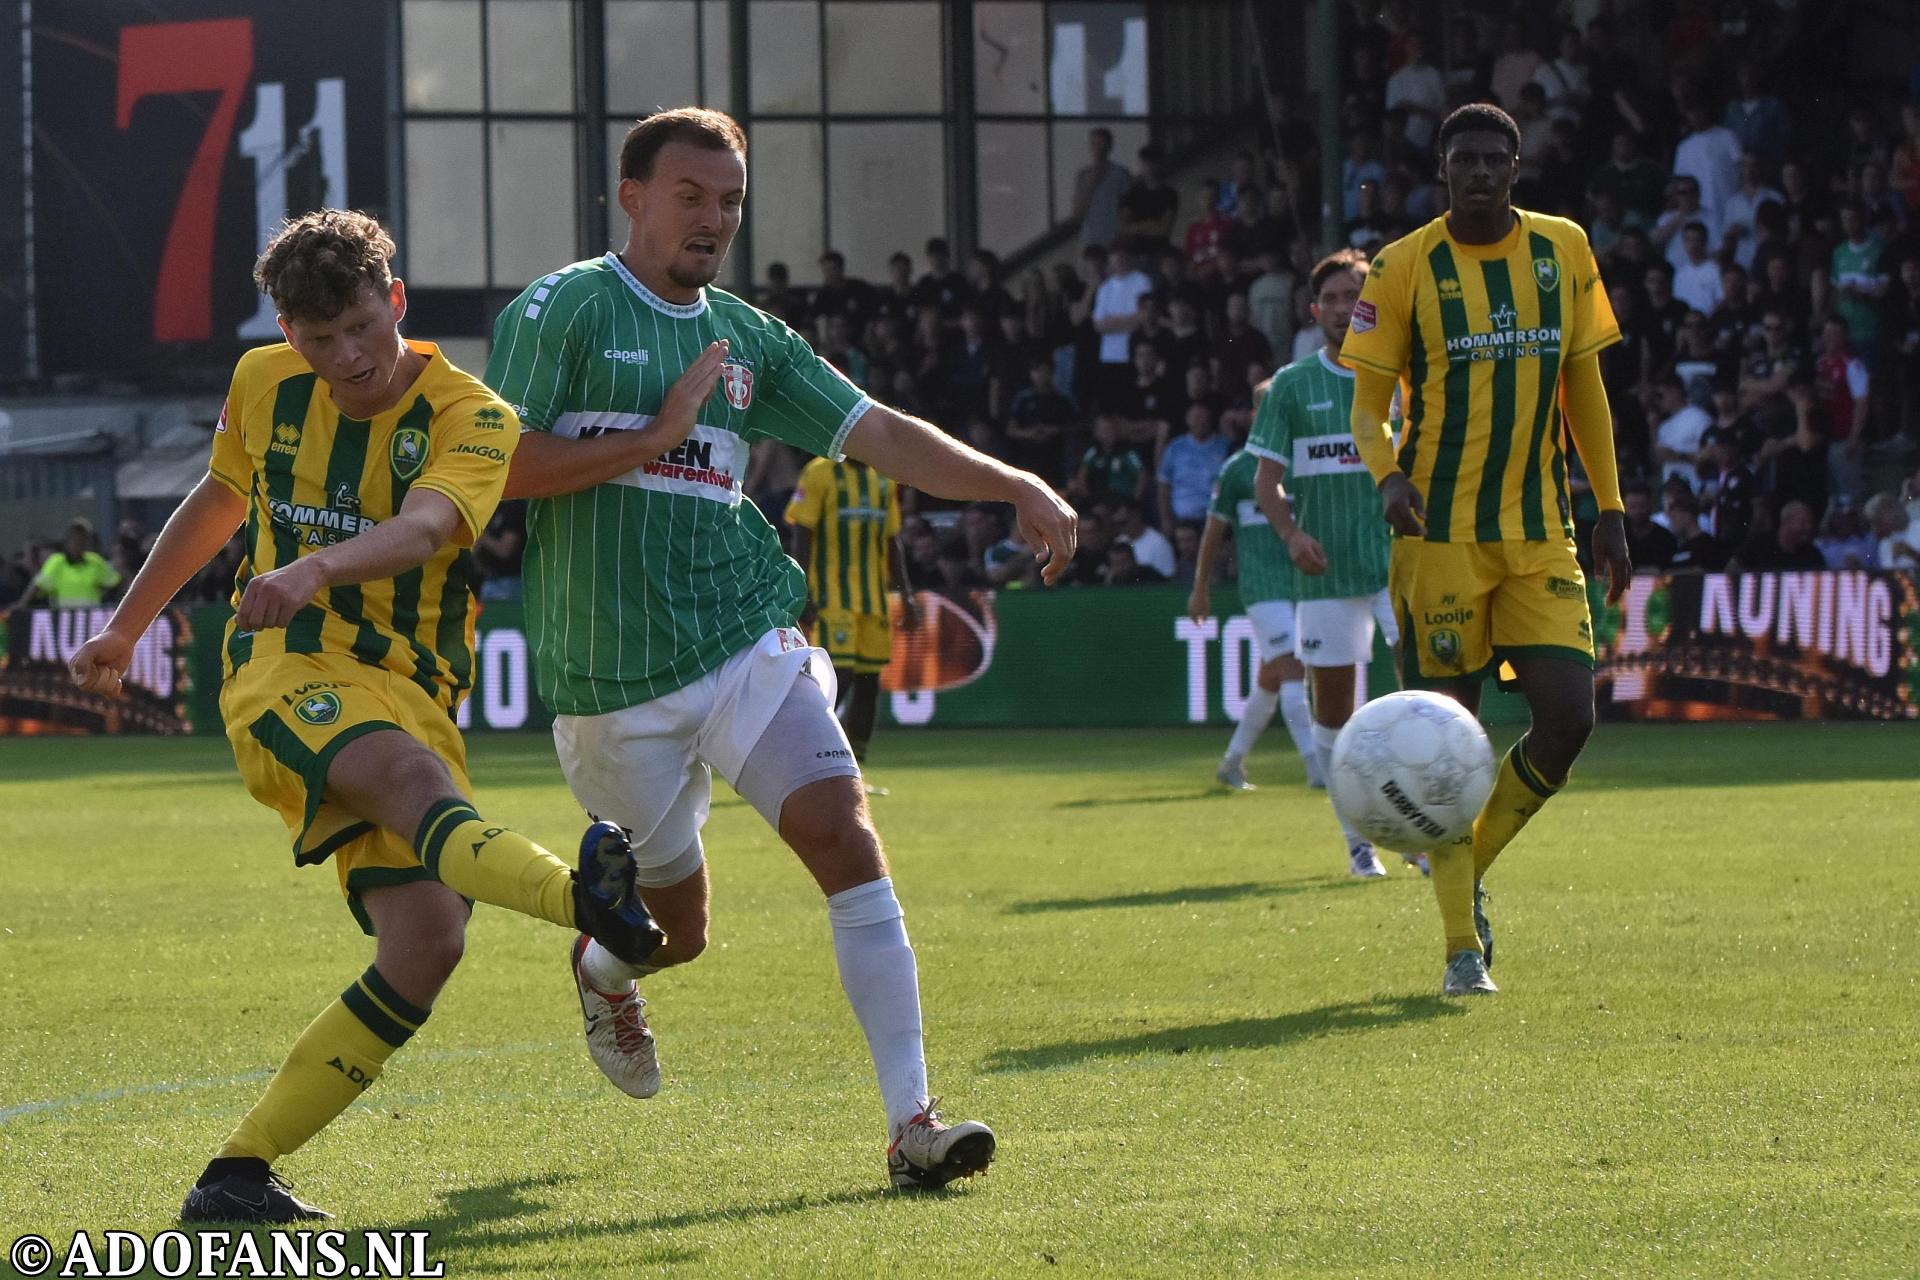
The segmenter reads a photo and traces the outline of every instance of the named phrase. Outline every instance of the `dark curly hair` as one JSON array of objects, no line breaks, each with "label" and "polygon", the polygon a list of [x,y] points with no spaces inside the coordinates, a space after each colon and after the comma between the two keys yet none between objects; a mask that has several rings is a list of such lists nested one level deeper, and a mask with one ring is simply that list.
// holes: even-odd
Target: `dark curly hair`
[{"label": "dark curly hair", "polygon": [[394,241],[374,217],[355,210],[321,209],[288,221],[272,239],[256,264],[253,276],[261,289],[272,297],[280,314],[291,320],[330,321],[351,305],[364,283],[383,296],[392,284],[391,260],[397,251]]},{"label": "dark curly hair", "polygon": [[1444,158],[1449,140],[1459,132],[1482,131],[1504,135],[1508,141],[1513,154],[1518,155],[1520,148],[1520,131],[1513,117],[1494,104],[1483,102],[1471,102],[1459,107],[1446,117],[1440,128],[1437,140],[1437,150]]}]

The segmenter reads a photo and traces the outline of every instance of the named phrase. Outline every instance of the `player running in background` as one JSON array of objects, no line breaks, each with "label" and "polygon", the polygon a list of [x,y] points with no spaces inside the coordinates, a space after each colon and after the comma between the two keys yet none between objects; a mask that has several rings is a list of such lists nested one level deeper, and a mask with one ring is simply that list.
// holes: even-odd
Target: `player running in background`
[{"label": "player running in background", "polygon": [[[881,672],[891,658],[891,622],[887,590],[889,583],[900,593],[903,626],[910,631],[918,622],[899,534],[902,520],[899,487],[865,463],[817,457],[806,463],[784,517],[792,531],[793,557],[807,574],[809,600],[800,620],[831,661],[841,693],[836,714],[849,740],[856,763],[864,767],[878,712]],[[868,794],[884,793],[868,783]]]},{"label": "player running in background", "polygon": [[[701,836],[717,769],[797,853],[825,896],[842,985],[869,1043],[889,1127],[888,1174],[897,1187],[936,1187],[986,1167],[996,1140],[984,1124],[942,1124],[927,1091],[915,957],[847,738],[832,713],[832,668],[792,625],[807,601],[805,576],[740,489],[751,441],[774,438],[824,457],[851,456],[898,482],[947,499],[1009,501],[1027,543],[1039,549],[1052,583],[1073,559],[1076,516],[1043,481],[975,452],[932,425],[873,403],[780,321],[711,285],[738,228],[746,192],[746,135],[719,112],[686,107],[649,116],[622,143],[618,197],[631,226],[624,248],[537,279],[500,314],[486,380],[517,408],[528,430],[515,457],[508,493],[531,497],[524,567],[530,634],[541,696],[554,710],[557,751],[573,793],[588,810],[631,831],[639,860],[641,896],[668,936],[648,965],[635,966],[583,938],[571,957],[594,1059],[617,1086],[641,1098],[658,1090],[661,1071],[634,980],[698,957],[707,944],[709,885]],[[677,421],[688,405],[698,409],[697,426]]]},{"label": "player running in background", "polygon": [[[1307,670],[1312,702],[1314,747],[1323,775],[1329,770],[1332,745],[1365,692],[1365,673],[1378,622],[1391,646],[1399,639],[1386,593],[1389,530],[1381,520],[1374,487],[1354,445],[1351,426],[1354,374],[1334,361],[1368,270],[1367,258],[1357,250],[1345,248],[1318,262],[1308,277],[1313,316],[1327,339],[1327,347],[1276,372],[1252,426],[1246,451],[1258,459],[1252,487],[1259,507],[1298,572],[1294,590],[1298,657]],[[1387,874],[1372,844],[1341,821],[1352,876],[1377,878]],[[1422,855],[1404,855],[1411,866],[1427,869]]]},{"label": "player running in background", "polygon": [[1245,775],[1245,759],[1279,707],[1305,765],[1308,785],[1317,788],[1326,785],[1312,742],[1303,670],[1295,653],[1295,570],[1255,499],[1254,477],[1258,459],[1243,448],[1228,457],[1216,479],[1196,562],[1195,576],[1188,603],[1188,616],[1197,622],[1212,616],[1210,584],[1224,538],[1230,531],[1236,540],[1239,596],[1253,630],[1260,661],[1254,684],[1215,776],[1220,783],[1238,792],[1256,789]]},{"label": "player running in background", "polygon": [[[1401,655],[1405,683],[1437,687],[1477,712],[1481,684],[1496,662],[1510,666],[1531,710],[1530,730],[1509,750],[1471,835],[1429,853],[1448,957],[1442,989],[1448,994],[1491,993],[1492,933],[1484,915],[1481,883],[1494,858],[1563,785],[1594,724],[1593,649],[1586,585],[1574,544],[1563,441],[1572,437],[1601,510],[1593,539],[1594,560],[1605,570],[1610,604],[1626,590],[1630,569],[1610,418],[1597,353],[1621,337],[1586,236],[1573,222],[1513,208],[1509,198],[1520,146],[1517,124],[1499,108],[1475,102],[1453,111],[1439,131],[1440,173],[1449,190],[1449,212],[1379,252],[1356,305],[1339,358],[1356,372],[1352,431],[1394,530],[1389,585],[1402,626]],[[1406,425],[1397,459],[1386,427],[1391,396],[1404,379]]]},{"label": "player running in background", "polygon": [[395,244],[368,215],[324,209],[291,223],[268,244],[255,276],[276,303],[287,342],[255,349],[240,358],[214,439],[209,472],[175,512],[108,626],[73,656],[74,680],[96,693],[118,690],[138,639],[159,610],[246,523],[246,547],[225,642],[221,711],[248,791],[284,817],[297,865],[333,860],[348,904],[363,930],[376,938],[374,963],[303,1031],[288,1058],[185,1199],[183,1221],[283,1221],[330,1216],[298,1200],[271,1164],[300,1147],[372,1085],[389,1057],[418,1031],[461,955],[471,897],[591,933],[612,950],[641,961],[660,940],[633,895],[634,858],[619,830],[599,823],[585,833],[580,876],[551,853],[475,812],[454,716],[473,669],[469,548],[498,503],[518,429],[511,411],[476,379],[449,364],[434,345],[401,339],[405,287],[389,273]]}]

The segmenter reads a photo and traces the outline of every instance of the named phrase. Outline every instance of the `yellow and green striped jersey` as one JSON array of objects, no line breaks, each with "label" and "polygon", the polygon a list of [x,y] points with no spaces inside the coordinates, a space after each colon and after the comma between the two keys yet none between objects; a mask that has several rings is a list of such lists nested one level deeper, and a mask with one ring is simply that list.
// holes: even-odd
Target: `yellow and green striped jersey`
[{"label": "yellow and green striped jersey", "polygon": [[887,617],[888,550],[901,527],[901,509],[897,485],[868,465],[850,459],[836,462],[822,456],[806,463],[784,515],[787,523],[810,529],[813,534],[806,571],[810,598],[818,610],[844,610]]},{"label": "yellow and green striped jersey", "polygon": [[237,573],[233,601],[237,605],[249,579],[367,530],[397,513],[411,489],[429,489],[451,499],[462,518],[454,537],[425,563],[392,579],[331,587],[318,595],[283,628],[245,633],[229,623],[223,667],[227,676],[253,658],[284,653],[337,653],[408,676],[451,712],[470,683],[473,666],[470,551],[501,497],[520,426],[512,410],[476,378],[451,365],[432,343],[409,342],[429,363],[395,407],[369,420],[349,419],[335,404],[325,383],[292,348],[282,343],[251,350],[239,360],[216,432],[209,469],[214,478],[248,500],[245,558]]},{"label": "yellow and green striped jersey", "polygon": [[1515,227],[1502,241],[1487,245],[1463,245],[1448,234],[1444,215],[1387,247],[1374,259],[1341,349],[1340,362],[1400,379],[1407,419],[1398,460],[1426,501],[1428,541],[1544,540],[1573,534],[1566,476],[1566,434],[1559,403],[1562,367],[1620,340],[1620,333],[1586,235],[1571,221],[1516,209]]}]

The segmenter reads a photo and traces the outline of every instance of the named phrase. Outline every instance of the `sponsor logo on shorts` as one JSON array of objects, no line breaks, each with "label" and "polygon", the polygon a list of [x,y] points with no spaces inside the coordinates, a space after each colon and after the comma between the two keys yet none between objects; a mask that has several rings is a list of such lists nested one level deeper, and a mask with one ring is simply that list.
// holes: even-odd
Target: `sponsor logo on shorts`
[{"label": "sponsor logo on shorts", "polygon": [[1321,639],[1317,637],[1311,638],[1303,638],[1300,642],[1300,648],[1307,652],[1315,652],[1321,647],[1322,643]]},{"label": "sponsor logo on shorts", "polygon": [[1585,600],[1586,592],[1581,583],[1570,579],[1550,575],[1546,581],[1546,591],[1557,598],[1573,600]]},{"label": "sponsor logo on shorts", "polygon": [[341,715],[341,704],[337,695],[329,691],[323,691],[304,698],[295,705],[295,715],[305,723],[316,726],[324,726],[334,723]]},{"label": "sponsor logo on shorts", "polygon": [[816,759],[852,759],[852,752],[847,749],[833,749],[816,752]]},{"label": "sponsor logo on shorts", "polygon": [[282,696],[281,700],[285,706],[297,707],[310,695],[321,691],[347,688],[351,686],[343,682],[307,682],[296,687],[289,693]]},{"label": "sponsor logo on shorts", "polygon": [[1436,661],[1442,665],[1454,666],[1459,663],[1461,652],[1461,637],[1457,631],[1444,628],[1430,632],[1428,639],[1429,650]]},{"label": "sponsor logo on shorts", "polygon": [[1460,625],[1473,621],[1476,612],[1470,608],[1456,606],[1436,611],[1424,612],[1422,620],[1427,627],[1438,627],[1448,625]]}]

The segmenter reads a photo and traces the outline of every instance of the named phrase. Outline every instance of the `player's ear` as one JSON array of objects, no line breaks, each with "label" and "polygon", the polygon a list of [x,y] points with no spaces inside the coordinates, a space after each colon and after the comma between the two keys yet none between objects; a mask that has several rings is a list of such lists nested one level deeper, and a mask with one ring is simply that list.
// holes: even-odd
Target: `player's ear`
[{"label": "player's ear", "polygon": [[620,207],[631,220],[638,221],[638,208],[642,192],[642,184],[635,178],[622,178],[617,185],[617,201]]},{"label": "player's ear", "polygon": [[405,317],[407,309],[407,297],[403,280],[395,276],[389,287],[388,300],[393,313],[394,324],[398,325]]},{"label": "player's ear", "polygon": [[285,341],[299,353],[299,344],[292,329],[284,315],[276,314],[276,321]]}]

